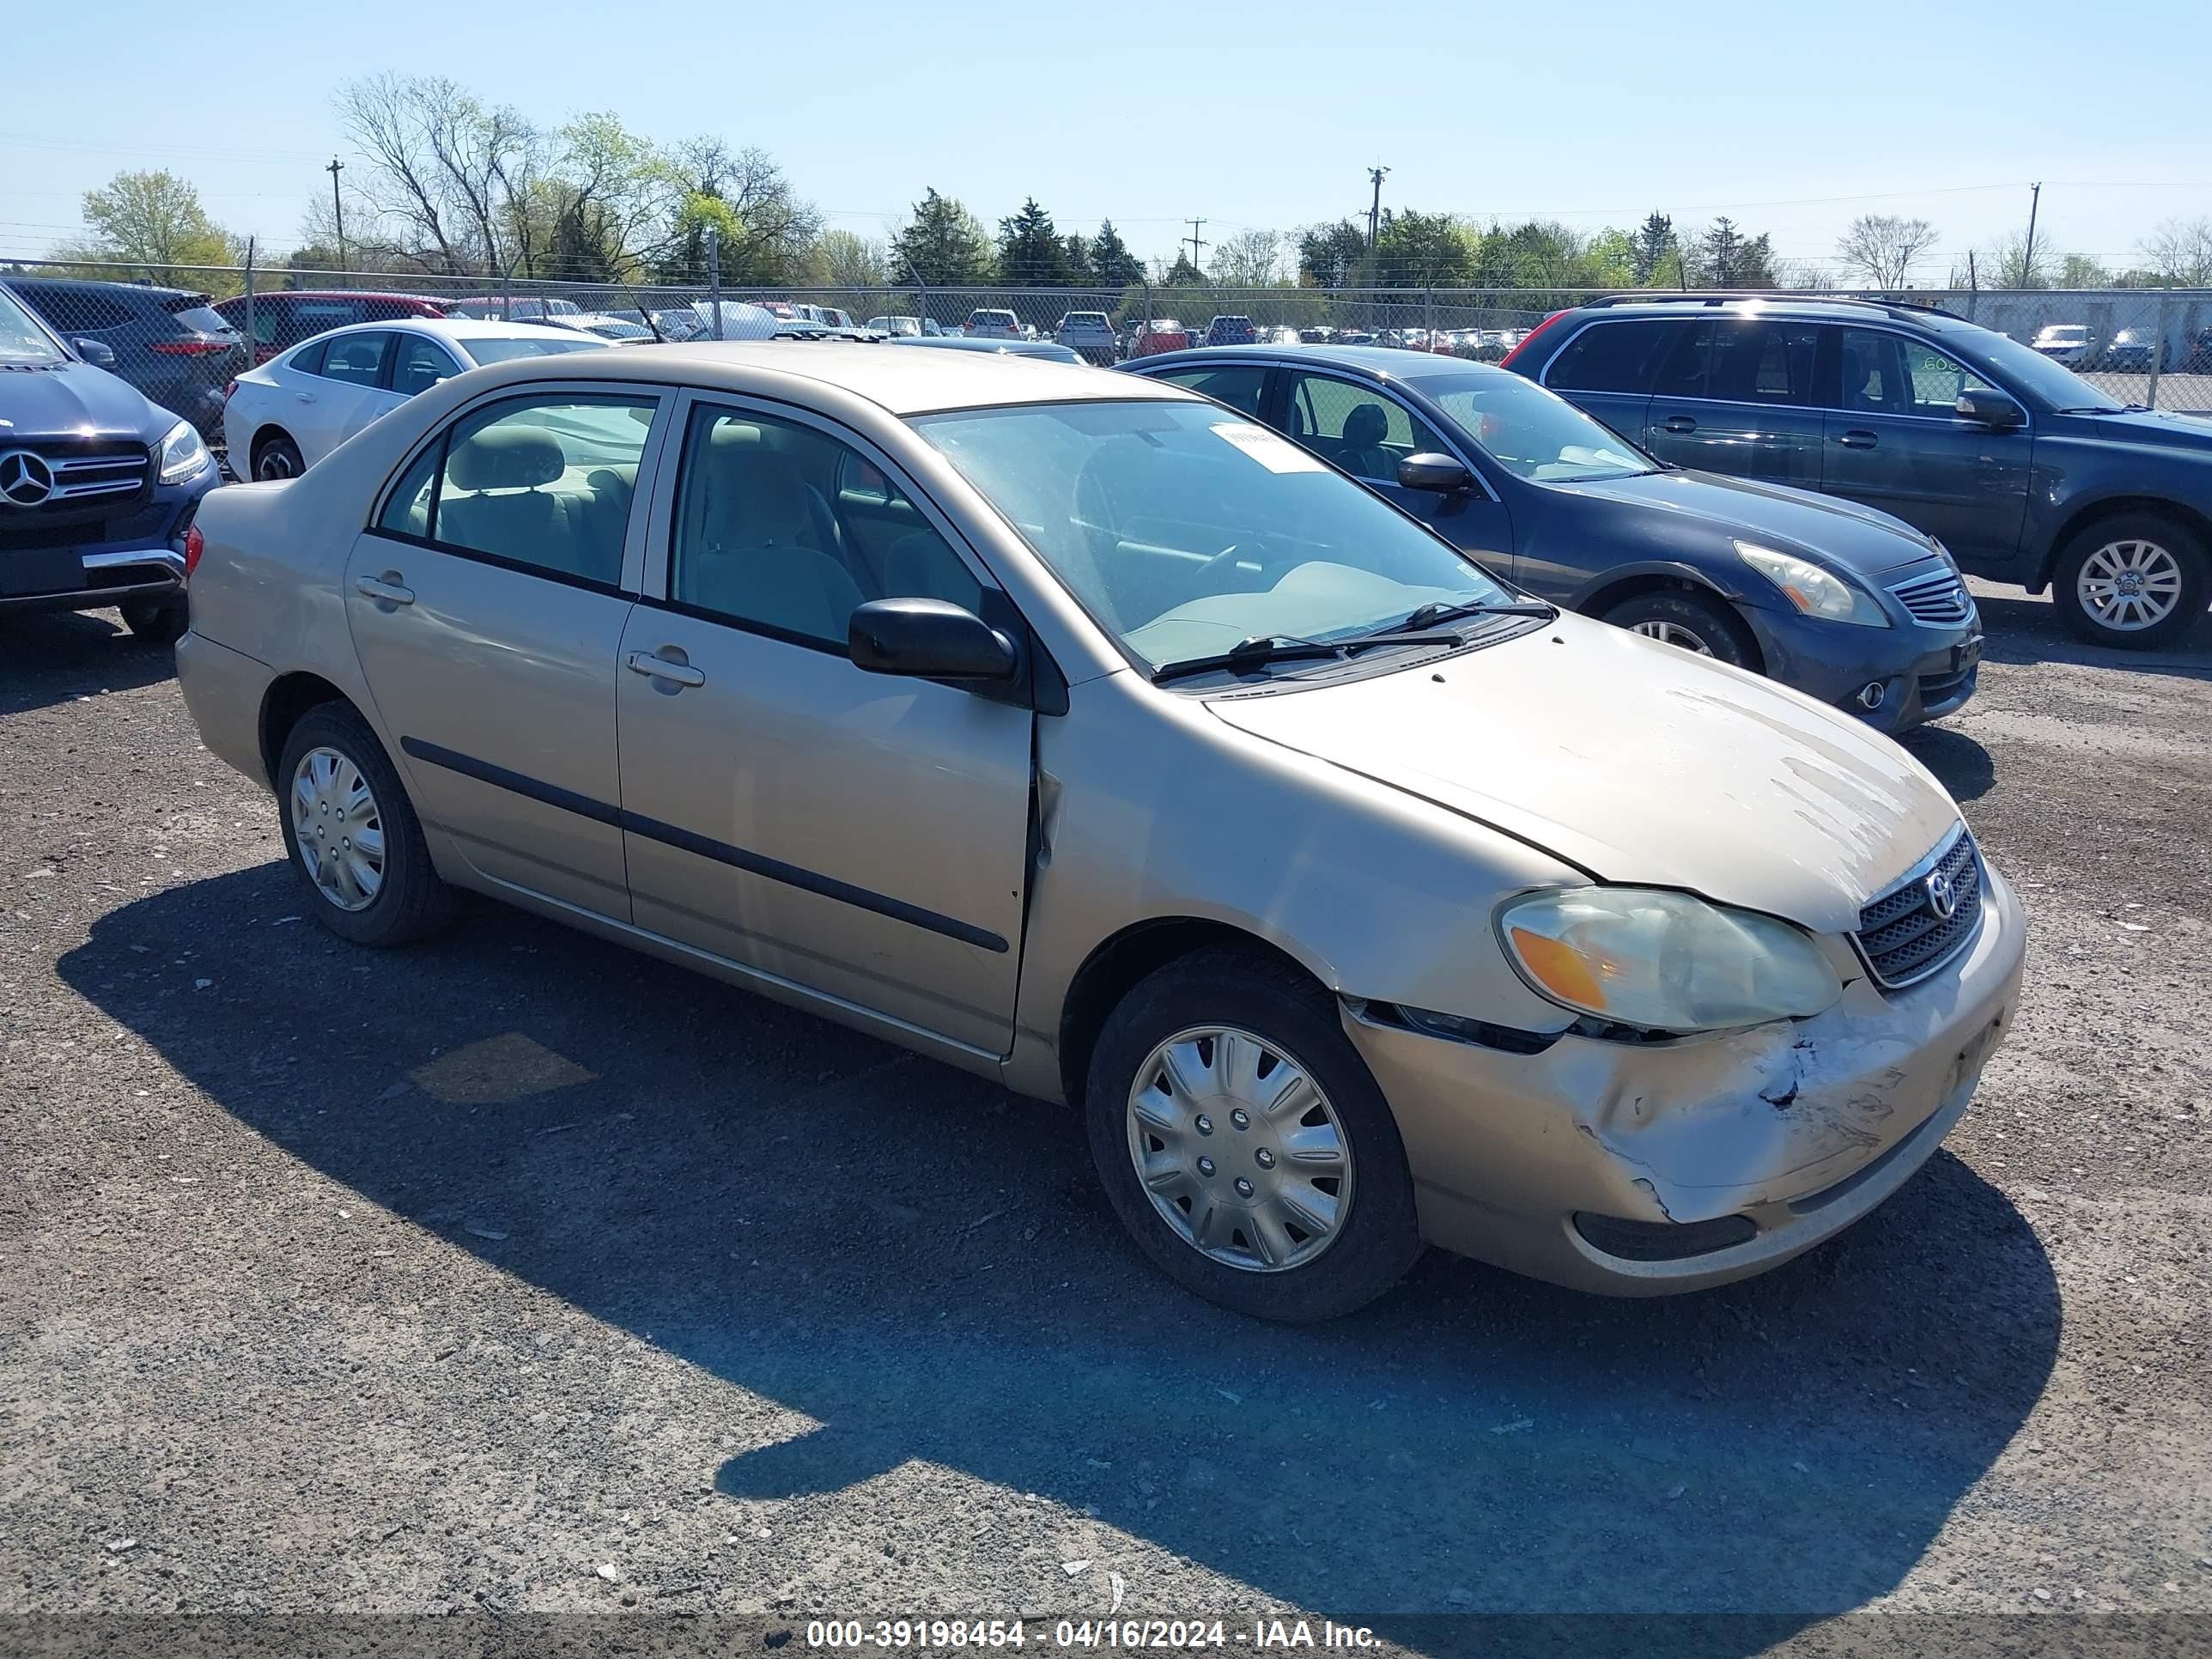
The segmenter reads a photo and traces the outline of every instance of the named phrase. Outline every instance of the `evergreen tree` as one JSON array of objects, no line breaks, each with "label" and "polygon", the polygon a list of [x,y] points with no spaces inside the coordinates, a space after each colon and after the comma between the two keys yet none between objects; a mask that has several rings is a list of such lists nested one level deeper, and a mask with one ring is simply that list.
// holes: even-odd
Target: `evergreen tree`
[{"label": "evergreen tree", "polygon": [[991,249],[982,226],[957,199],[943,197],[932,187],[915,207],[911,220],[892,240],[891,276],[895,281],[919,280],[933,287],[985,286],[994,278]]},{"label": "evergreen tree", "polygon": [[1190,258],[1187,253],[1179,252],[1175,261],[1166,272],[1161,285],[1170,287],[1204,287],[1207,282],[1205,274]]},{"label": "evergreen tree", "polygon": [[1097,281],[1091,264],[1090,246],[1080,234],[1070,234],[1063,238],[1067,280],[1073,286],[1092,286]]},{"label": "evergreen tree", "polygon": [[1697,264],[1704,284],[1723,289],[1766,289],[1779,286],[1775,272],[1769,234],[1746,238],[1728,217],[1719,217],[1698,240]]},{"label": "evergreen tree", "polygon": [[1091,241],[1088,263],[1094,281],[1102,286],[1125,289],[1142,282],[1145,274],[1143,264],[1128,249],[1109,220],[1102,222],[1097,235]]},{"label": "evergreen tree", "polygon": [[1632,266],[1635,286],[1662,286],[1681,280],[1679,244],[1670,216],[1654,210],[1634,234]]},{"label": "evergreen tree", "polygon": [[1071,277],[1066,246],[1060,240],[1049,214],[1031,198],[1026,199],[1019,212],[1000,222],[999,246],[999,281],[1011,286],[1036,287],[1067,285]]},{"label": "evergreen tree", "polygon": [[1310,227],[1297,234],[1297,264],[1301,280],[1315,286],[1336,286],[1358,281],[1366,261],[1367,249],[1364,228],[1346,219],[1333,223]]}]

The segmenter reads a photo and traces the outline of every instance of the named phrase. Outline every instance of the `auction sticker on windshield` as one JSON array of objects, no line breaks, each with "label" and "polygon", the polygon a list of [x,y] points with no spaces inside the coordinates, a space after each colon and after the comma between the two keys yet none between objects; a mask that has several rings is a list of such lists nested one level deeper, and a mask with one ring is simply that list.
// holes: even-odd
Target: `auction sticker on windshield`
[{"label": "auction sticker on windshield", "polygon": [[1211,429],[1219,437],[1276,473],[1324,471],[1322,461],[1274,433],[1254,425],[1231,422],[1214,425]]}]

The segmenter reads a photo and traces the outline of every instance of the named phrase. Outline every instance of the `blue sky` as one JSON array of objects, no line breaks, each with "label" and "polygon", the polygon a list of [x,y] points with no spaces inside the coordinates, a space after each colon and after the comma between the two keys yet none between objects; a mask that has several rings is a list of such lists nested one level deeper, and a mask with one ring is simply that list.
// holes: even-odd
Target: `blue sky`
[{"label": "blue sky", "polygon": [[254,8],[250,31],[180,21],[173,3],[112,0],[99,8],[103,54],[88,69],[81,17],[55,5],[32,7],[12,23],[11,57],[50,72],[11,75],[0,109],[0,255],[35,255],[76,224],[81,194],[121,168],[163,167],[191,179],[219,222],[287,248],[341,138],[329,102],[337,82],[380,70],[442,72],[550,125],[581,109],[613,109],[635,129],[668,141],[707,130],[769,149],[834,225],[881,237],[928,185],[994,221],[1034,193],[1066,231],[1110,216],[1139,253],[1170,255],[1188,216],[1206,216],[1208,240],[1251,227],[1283,228],[1365,210],[1369,164],[1388,164],[1385,203],[1467,214],[1630,225],[1656,207],[1690,227],[1724,212],[1794,259],[1832,255],[1838,230],[1861,211],[1920,215],[1944,234],[1927,274],[2025,222],[2030,179],[2045,181],[2038,234],[2065,250],[2122,258],[2162,219],[2212,216],[2212,3],[2142,0],[2102,8],[2047,0],[1879,8],[1608,5],[1488,8],[1412,0],[1392,5],[1134,3],[1037,10],[867,4],[765,10],[645,6],[533,0],[527,6]]}]

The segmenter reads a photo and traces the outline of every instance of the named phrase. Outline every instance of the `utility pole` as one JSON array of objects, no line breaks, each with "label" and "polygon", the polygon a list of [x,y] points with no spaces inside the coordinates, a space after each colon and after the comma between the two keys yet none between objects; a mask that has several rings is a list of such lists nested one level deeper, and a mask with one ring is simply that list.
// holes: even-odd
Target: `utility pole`
[{"label": "utility pole", "polygon": [[325,169],[331,175],[337,265],[342,273],[345,269],[345,249],[343,222],[343,210],[339,177],[344,164],[335,156]]},{"label": "utility pole", "polygon": [[2031,210],[2025,241],[2020,285],[2024,289],[2033,287],[2033,262],[2037,214],[2039,203],[2040,182],[2032,184]]},{"label": "utility pole", "polygon": [[1370,208],[1368,246],[1370,252],[1374,250],[1379,232],[1379,197],[1383,179],[1390,170],[1387,166],[1376,165],[1369,169],[1373,189]]},{"label": "utility pole", "polygon": [[1192,250],[1192,264],[1202,270],[1202,264],[1199,256],[1204,244],[1198,232],[1206,221],[1203,218],[1193,217],[1188,221],[1193,226],[1193,235],[1179,240],[1188,243]]}]

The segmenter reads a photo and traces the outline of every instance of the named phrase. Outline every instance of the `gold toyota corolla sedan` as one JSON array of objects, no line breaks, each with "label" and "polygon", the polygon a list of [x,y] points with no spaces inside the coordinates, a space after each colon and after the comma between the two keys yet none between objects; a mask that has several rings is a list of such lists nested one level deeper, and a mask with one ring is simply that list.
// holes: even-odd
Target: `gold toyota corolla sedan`
[{"label": "gold toyota corolla sedan", "polygon": [[274,792],[292,865],[317,917],[360,945],[403,945],[440,924],[456,887],[489,895],[1082,1110],[1100,1179],[1142,1252],[1182,1285],[1235,1310],[1286,1320],[1340,1315],[1386,1290],[1429,1243],[1571,1286],[1631,1295],[1705,1287],[1774,1267],[1863,1217],[1913,1174],[1958,1120],[2018,1003],[2023,916],[1933,777],[1884,737],[1771,682],[1534,602],[1303,447],[1180,388],[1087,368],[972,354],[787,343],[580,354],[477,368],[409,401],[291,482],[222,488],[199,512],[179,678],[208,748]]}]

